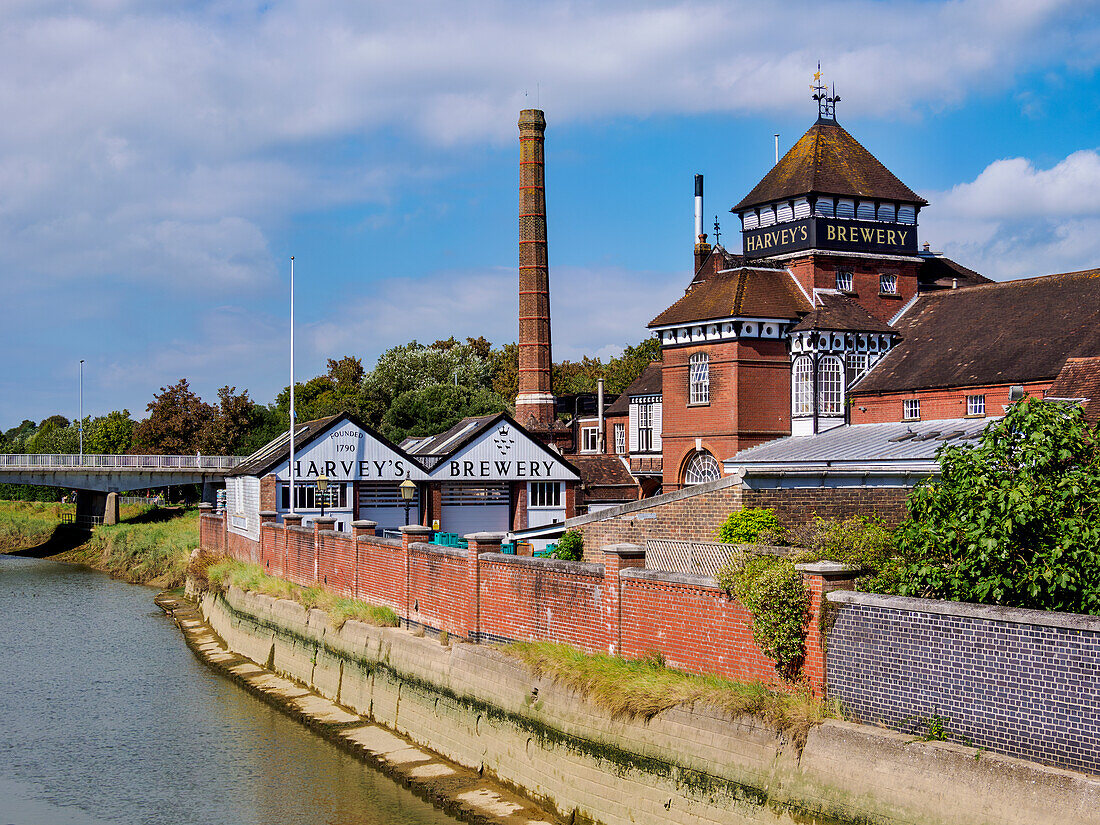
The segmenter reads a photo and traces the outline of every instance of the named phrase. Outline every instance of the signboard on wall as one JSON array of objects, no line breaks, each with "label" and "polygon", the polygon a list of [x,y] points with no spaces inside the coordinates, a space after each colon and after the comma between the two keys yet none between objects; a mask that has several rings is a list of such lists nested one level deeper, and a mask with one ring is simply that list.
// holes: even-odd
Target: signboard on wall
[{"label": "signboard on wall", "polygon": [[[423,469],[403,455],[358,426],[345,420],[336,424],[295,455],[296,470],[295,475],[298,480],[309,481],[323,474],[333,481],[369,480],[374,481],[399,481],[408,477],[414,480],[426,480],[428,476]],[[277,478],[284,481],[288,480],[288,463],[283,463],[276,472]]]},{"label": "signboard on wall", "polygon": [[440,462],[432,469],[431,478],[437,481],[566,481],[577,480],[578,476],[554,454],[507,421],[503,421],[484,433],[451,458]]},{"label": "signboard on wall", "polygon": [[810,217],[791,222],[743,231],[743,248],[745,256],[764,257],[807,249],[816,249],[893,254],[917,254],[917,225],[817,217]]}]

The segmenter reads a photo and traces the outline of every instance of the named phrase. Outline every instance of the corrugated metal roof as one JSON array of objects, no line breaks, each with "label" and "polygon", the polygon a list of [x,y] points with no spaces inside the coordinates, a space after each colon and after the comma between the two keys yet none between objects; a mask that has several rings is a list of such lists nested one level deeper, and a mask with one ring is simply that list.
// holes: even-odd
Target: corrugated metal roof
[{"label": "corrugated metal roof", "polygon": [[727,470],[737,467],[788,466],[821,467],[838,465],[924,461],[932,461],[938,449],[945,444],[957,445],[972,442],[993,419],[964,418],[934,421],[896,422],[842,426],[814,436],[788,437],[744,450],[725,460]]}]

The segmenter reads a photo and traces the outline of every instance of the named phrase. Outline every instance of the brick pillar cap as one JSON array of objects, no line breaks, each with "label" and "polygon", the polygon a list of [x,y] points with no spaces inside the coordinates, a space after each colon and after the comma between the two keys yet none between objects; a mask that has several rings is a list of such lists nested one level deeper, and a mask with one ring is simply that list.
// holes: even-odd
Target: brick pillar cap
[{"label": "brick pillar cap", "polygon": [[855,574],[860,572],[862,568],[858,566],[854,566],[827,560],[822,560],[816,562],[800,563],[795,565],[795,569],[800,572],[825,576],[841,574]]},{"label": "brick pillar cap", "polygon": [[482,543],[497,542],[502,542],[507,534],[504,532],[476,532],[462,536],[468,541],[473,541]]},{"label": "brick pillar cap", "polygon": [[[278,514],[274,511],[260,511],[258,515],[261,517],[275,518]],[[211,505],[207,505],[208,507]]]},{"label": "brick pillar cap", "polygon": [[198,506],[199,511],[209,511],[213,509],[213,505],[207,502],[201,502]]},{"label": "brick pillar cap", "polygon": [[373,528],[377,527],[378,522],[370,520],[356,520],[351,522],[351,526],[359,528]]},{"label": "brick pillar cap", "polygon": [[629,543],[621,543],[617,544],[607,545],[602,548],[602,552],[606,555],[616,555],[620,557],[644,556],[645,552],[644,548],[638,545]]},{"label": "brick pillar cap", "polygon": [[293,513],[286,513],[283,517],[284,523],[300,523],[303,517],[301,514]]},{"label": "brick pillar cap", "polygon": [[432,528],[422,525],[410,524],[399,528],[402,533],[413,535],[427,535],[433,532]]},{"label": "brick pillar cap", "polygon": [[320,516],[313,519],[313,524],[335,524],[337,518],[329,516]]}]

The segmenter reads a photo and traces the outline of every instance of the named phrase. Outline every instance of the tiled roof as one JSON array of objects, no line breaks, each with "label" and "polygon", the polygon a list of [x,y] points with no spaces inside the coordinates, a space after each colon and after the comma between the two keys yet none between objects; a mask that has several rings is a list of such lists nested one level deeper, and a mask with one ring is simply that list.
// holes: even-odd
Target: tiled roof
[{"label": "tiled roof", "polygon": [[857,303],[844,295],[828,293],[818,293],[816,299],[820,305],[799,322],[791,331],[816,330],[874,332],[882,333],[895,332],[894,328],[873,316]]},{"label": "tiled roof", "polygon": [[633,488],[638,485],[620,458],[616,455],[595,454],[570,456],[570,460],[579,473],[586,490],[595,487],[628,487]]},{"label": "tiled roof", "polygon": [[662,391],[662,362],[654,361],[648,364],[641,373],[626,389],[605,411],[605,415],[623,415],[629,412],[630,396],[649,395],[660,395]]},{"label": "tiled roof", "polygon": [[919,290],[923,292],[936,290],[968,287],[986,283],[992,283],[992,280],[943,256],[936,255],[923,258],[918,273],[918,280]]},{"label": "tiled roof", "polygon": [[704,279],[694,281],[685,295],[651,321],[649,327],[696,322],[729,317],[781,318],[795,319],[812,310],[808,300],[786,269],[743,266],[735,269],[722,271]]},{"label": "tiled roof", "polygon": [[853,395],[932,388],[1012,384],[1055,379],[1067,358],[1100,355],[1100,269],[988,284],[962,289],[940,291],[921,295],[894,325],[902,339],[853,389]]},{"label": "tiled roof", "polygon": [[925,205],[926,201],[904,184],[845,130],[833,121],[818,121],[803,136],[732,211],[738,211],[774,201],[812,194],[876,198]]},{"label": "tiled roof", "polygon": [[1096,424],[1100,419],[1100,356],[1068,358],[1058,376],[1045,395],[1050,398],[1065,398],[1084,399],[1081,405],[1086,419],[1090,424]]}]

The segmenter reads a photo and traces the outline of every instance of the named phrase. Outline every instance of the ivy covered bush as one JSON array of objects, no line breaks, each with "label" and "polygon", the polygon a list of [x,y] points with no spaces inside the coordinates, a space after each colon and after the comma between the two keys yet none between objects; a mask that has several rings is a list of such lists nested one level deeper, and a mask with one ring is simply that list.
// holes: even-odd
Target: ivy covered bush
[{"label": "ivy covered bush", "polygon": [[805,655],[805,631],[810,603],[802,578],[791,560],[771,555],[749,555],[742,561],[732,561],[719,570],[717,577],[720,585],[753,615],[753,639],[764,653],[776,662],[777,672],[785,679],[795,681],[800,674]]},{"label": "ivy covered bush", "polygon": [[773,509],[767,508],[748,508],[731,513],[718,530],[718,538],[722,543],[739,544],[763,543],[774,544],[784,543],[785,532],[781,527]]}]

